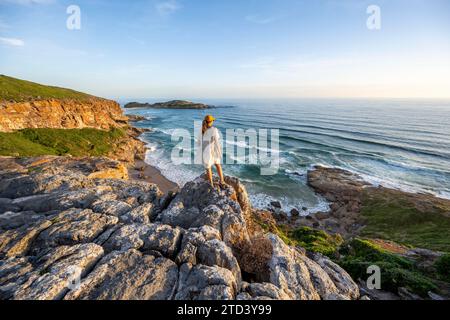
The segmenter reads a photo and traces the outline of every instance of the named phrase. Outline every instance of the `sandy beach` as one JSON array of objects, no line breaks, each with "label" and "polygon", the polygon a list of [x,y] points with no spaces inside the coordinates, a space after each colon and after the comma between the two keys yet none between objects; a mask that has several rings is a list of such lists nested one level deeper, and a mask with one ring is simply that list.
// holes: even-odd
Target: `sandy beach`
[{"label": "sandy beach", "polygon": [[131,179],[145,181],[151,183],[156,184],[163,193],[167,193],[171,191],[177,191],[179,188],[177,184],[169,180],[157,169],[141,160],[136,160],[135,165],[129,169],[129,175]]}]

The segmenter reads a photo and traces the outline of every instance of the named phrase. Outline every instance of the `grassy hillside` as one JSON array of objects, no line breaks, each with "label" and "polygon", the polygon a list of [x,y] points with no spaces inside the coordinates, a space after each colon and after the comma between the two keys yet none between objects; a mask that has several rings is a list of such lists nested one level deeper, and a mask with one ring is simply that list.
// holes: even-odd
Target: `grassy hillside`
[{"label": "grassy hillside", "polygon": [[109,132],[95,129],[27,129],[11,133],[0,133],[0,156],[10,156],[25,157],[45,155],[62,155],[83,156],[101,156],[106,155],[112,151],[114,144],[125,135],[124,131],[117,129],[113,129]]},{"label": "grassy hillside", "polygon": [[450,252],[450,243],[449,239],[450,231],[450,205],[446,202],[437,200],[433,202],[429,202],[419,201],[414,198],[399,192],[392,194],[392,191],[386,190],[377,190],[379,191],[366,192],[363,197],[361,214],[367,224],[362,233],[364,237],[392,240],[399,243],[416,247],[448,252]]},{"label": "grassy hillside", "polygon": [[2,75],[0,75],[0,101],[10,101],[21,102],[42,99],[68,99],[85,100],[93,97],[87,94],[68,89],[43,85]]}]

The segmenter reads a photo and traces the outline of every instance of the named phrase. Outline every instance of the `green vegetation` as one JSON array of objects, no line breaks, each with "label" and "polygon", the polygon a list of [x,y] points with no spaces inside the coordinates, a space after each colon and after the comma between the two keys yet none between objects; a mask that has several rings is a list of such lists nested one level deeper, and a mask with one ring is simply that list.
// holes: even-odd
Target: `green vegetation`
[{"label": "green vegetation", "polygon": [[368,279],[367,268],[372,265],[377,265],[381,270],[381,281],[382,289],[396,293],[399,287],[405,287],[411,291],[425,297],[428,291],[437,291],[438,289],[433,281],[416,268],[414,263],[410,260],[399,256],[389,252],[369,240],[357,239],[353,239],[348,245],[343,247],[340,251],[342,256],[338,263],[355,279]]},{"label": "green vegetation", "polygon": [[319,230],[315,230],[311,228],[307,227],[302,227],[289,232],[288,236],[295,244],[313,252],[317,252],[332,257],[337,250],[339,246],[343,243],[343,238],[339,235],[331,235],[323,231]]},{"label": "green vegetation", "polygon": [[65,99],[86,100],[93,97],[89,95],[72,90],[63,88],[42,85],[35,83],[6,76],[0,74],[0,101],[9,101],[20,102],[43,99]]},{"label": "green vegetation", "polygon": [[113,150],[114,143],[126,135],[122,129],[113,129],[109,131],[105,131],[94,129],[26,129],[11,133],[0,133],[0,156],[10,156],[25,157],[45,155],[53,155],[92,156],[101,156],[106,155]]},{"label": "green vegetation", "polygon": [[436,261],[435,265],[439,278],[450,283],[450,254],[445,254],[440,258]]},{"label": "green vegetation", "polygon": [[291,245],[295,245],[293,241],[288,236],[284,226],[278,226],[274,224],[270,224],[255,218],[255,222],[262,228],[264,232],[269,232],[278,235],[286,244]]},{"label": "green vegetation", "polygon": [[361,213],[367,225],[364,229],[362,235],[369,238],[376,238],[394,241],[398,243],[439,251],[450,252],[450,243],[449,239],[450,229],[450,218],[448,215],[450,208],[441,202],[436,204],[425,200],[419,202],[415,199],[401,193],[394,194],[381,191],[377,192],[372,191],[364,193],[363,200],[363,204]]},{"label": "green vegetation", "polygon": [[264,231],[273,233],[277,235],[287,244],[293,246],[298,246],[312,252],[317,252],[330,257],[333,257],[337,251],[339,247],[344,241],[340,235],[331,235],[323,231],[314,229],[307,227],[301,227],[296,229],[292,229],[284,225],[270,225],[259,220],[255,221],[261,226]]}]

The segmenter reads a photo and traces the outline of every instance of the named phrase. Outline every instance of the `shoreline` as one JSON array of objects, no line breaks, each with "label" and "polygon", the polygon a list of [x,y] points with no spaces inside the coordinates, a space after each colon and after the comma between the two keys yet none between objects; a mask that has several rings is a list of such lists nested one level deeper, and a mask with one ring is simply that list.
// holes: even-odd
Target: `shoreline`
[{"label": "shoreline", "polygon": [[171,192],[175,192],[179,190],[179,186],[175,183],[166,178],[158,169],[148,164],[143,160],[136,160],[134,165],[129,168],[129,175],[130,179],[139,181],[143,181],[157,185],[161,192],[167,194]]}]

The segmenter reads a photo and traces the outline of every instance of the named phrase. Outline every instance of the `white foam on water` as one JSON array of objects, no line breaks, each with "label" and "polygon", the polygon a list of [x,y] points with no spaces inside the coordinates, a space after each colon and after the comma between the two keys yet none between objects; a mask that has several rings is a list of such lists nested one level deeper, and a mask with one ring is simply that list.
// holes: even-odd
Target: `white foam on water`
[{"label": "white foam on water", "polygon": [[188,182],[193,180],[199,176],[199,173],[190,170],[182,165],[174,165],[170,158],[165,157],[164,153],[162,149],[158,149],[155,144],[149,143],[149,149],[146,154],[145,161],[148,164],[160,170],[161,174],[165,176],[169,180],[173,182],[182,187]]},{"label": "white foam on water", "polygon": [[450,192],[444,191],[440,191],[437,196],[440,198],[446,199],[450,200]]},{"label": "white foam on water", "polygon": [[[289,214],[292,209],[296,209],[299,210],[301,215],[305,216],[319,212],[326,212],[330,211],[330,204],[326,200],[319,196],[317,196],[317,204],[311,208],[309,203],[303,202],[299,202],[294,204],[285,197],[275,198],[263,193],[253,194],[249,193],[249,197],[253,206],[258,209],[264,210],[269,208],[271,202],[276,201],[281,202],[282,210],[288,214]],[[306,211],[302,211],[303,206],[309,209]]]}]

